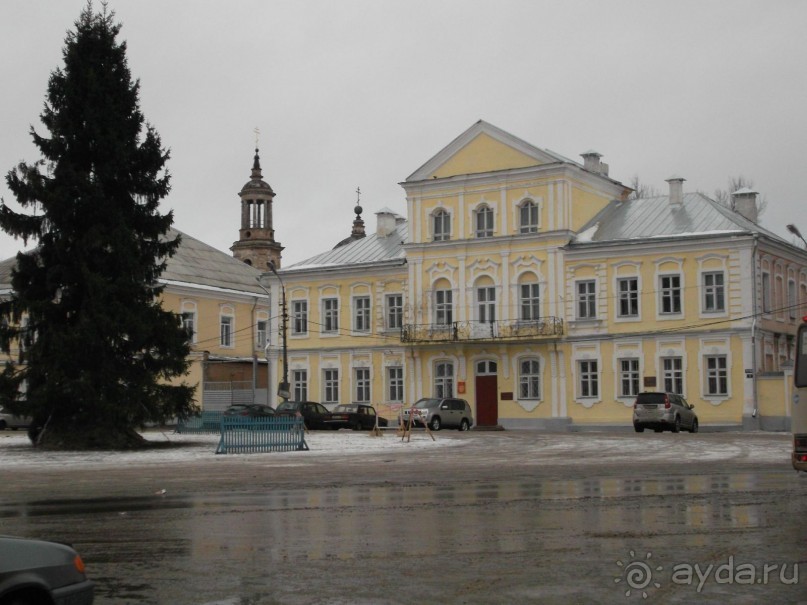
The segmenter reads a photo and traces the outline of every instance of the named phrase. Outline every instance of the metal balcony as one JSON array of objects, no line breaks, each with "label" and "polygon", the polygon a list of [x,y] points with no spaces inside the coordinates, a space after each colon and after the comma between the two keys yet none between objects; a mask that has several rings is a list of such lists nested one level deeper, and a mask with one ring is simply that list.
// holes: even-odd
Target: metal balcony
[{"label": "metal balcony", "polygon": [[403,326],[401,334],[401,341],[405,343],[418,343],[492,341],[511,341],[555,337],[563,335],[563,319],[554,317],[545,317],[535,320],[500,320],[492,322],[467,321],[444,324],[408,324]]}]

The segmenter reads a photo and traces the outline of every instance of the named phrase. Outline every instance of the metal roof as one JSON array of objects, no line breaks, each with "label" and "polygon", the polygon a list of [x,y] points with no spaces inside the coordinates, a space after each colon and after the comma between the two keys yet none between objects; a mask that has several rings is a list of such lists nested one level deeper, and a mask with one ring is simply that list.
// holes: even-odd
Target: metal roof
[{"label": "metal roof", "polygon": [[570,243],[573,247],[578,244],[671,237],[714,235],[732,233],[759,233],[786,243],[781,237],[763,228],[739,214],[700,193],[685,193],[681,205],[672,204],[668,195],[622,201],[613,201],[585,225]]}]

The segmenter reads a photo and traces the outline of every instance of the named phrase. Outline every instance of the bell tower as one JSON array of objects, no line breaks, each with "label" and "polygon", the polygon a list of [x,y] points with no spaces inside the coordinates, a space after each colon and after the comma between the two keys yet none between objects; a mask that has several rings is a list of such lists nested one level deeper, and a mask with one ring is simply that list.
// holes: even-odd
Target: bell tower
[{"label": "bell tower", "polygon": [[239,231],[239,238],[230,248],[235,258],[262,271],[269,269],[271,262],[276,270],[281,267],[281,252],[283,248],[274,238],[272,207],[275,194],[269,184],[263,180],[258,149],[256,145],[251,177],[238,194],[241,200],[241,223]]}]

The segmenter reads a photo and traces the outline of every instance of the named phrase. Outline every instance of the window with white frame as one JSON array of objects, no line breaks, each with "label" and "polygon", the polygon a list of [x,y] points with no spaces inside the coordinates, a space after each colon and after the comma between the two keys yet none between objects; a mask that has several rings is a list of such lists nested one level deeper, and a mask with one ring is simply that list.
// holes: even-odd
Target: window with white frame
[{"label": "window with white frame", "polygon": [[195,308],[192,309],[183,305],[183,310],[181,314],[181,324],[183,328],[187,333],[190,342],[194,344],[197,340],[196,325],[196,313]]},{"label": "window with white frame", "polygon": [[519,364],[519,399],[540,399],[541,389],[540,363],[538,359],[531,359],[522,359]]},{"label": "window with white frame", "polygon": [[292,302],[292,334],[297,335],[303,335],[308,333],[308,302],[304,300],[296,300]]},{"label": "window with white frame", "polygon": [[475,236],[478,238],[485,238],[493,236],[494,228],[494,217],[493,210],[489,206],[483,205],[476,210],[475,215]]},{"label": "window with white frame", "polygon": [[439,362],[435,364],[434,391],[434,396],[437,398],[453,397],[454,391],[454,367],[452,362]]},{"label": "window with white frame", "polygon": [[324,403],[339,403],[339,369],[323,369],[323,389]]},{"label": "window with white frame", "polygon": [[337,333],[339,329],[339,309],[338,298],[326,298],[322,300],[323,310],[323,319],[322,332],[331,334]]},{"label": "window with white frame", "polygon": [[792,280],[788,280],[788,312],[790,320],[795,320],[797,316],[797,293],[796,284],[795,280],[790,279]]},{"label": "window with white frame", "polygon": [[581,398],[595,398],[599,396],[599,387],[598,364],[597,360],[578,360],[579,378],[579,394]]},{"label": "window with white frame", "polygon": [[702,274],[703,288],[703,311],[707,313],[725,312],[725,291],[724,274],[721,270],[720,272],[707,272]]},{"label": "window with white frame", "polygon": [[627,277],[617,279],[618,301],[618,317],[623,318],[634,318],[639,316],[639,298],[638,277]]},{"label": "window with white frame", "polygon": [[354,368],[355,384],[355,397],[354,402],[359,403],[368,403],[371,401],[370,386],[370,368]]},{"label": "window with white frame", "polygon": [[453,298],[451,290],[435,290],[435,324],[444,326],[449,325],[453,322]]},{"label": "window with white frame", "polygon": [[728,395],[728,380],[727,359],[727,355],[710,355],[705,357],[706,365],[706,394],[712,396],[724,396]]},{"label": "window with white frame", "polygon": [[477,298],[478,320],[481,323],[493,323],[495,320],[496,311],[495,306],[496,306],[495,287],[481,287],[477,289]]},{"label": "window with white frame", "polygon": [[293,397],[295,401],[308,401],[308,375],[307,370],[299,370],[292,370]]},{"label": "window with white frame", "polygon": [[370,332],[370,296],[358,296],[353,298],[354,312],[354,330],[361,332]]},{"label": "window with white frame", "polygon": [[577,304],[577,319],[596,319],[596,280],[582,280],[576,282]]},{"label": "window with white frame", "polygon": [[540,285],[537,283],[528,283],[526,284],[521,284],[519,289],[520,297],[520,315],[519,319],[523,321],[530,321],[540,319]]},{"label": "window with white frame", "polygon": [[220,319],[220,347],[234,347],[233,336],[233,330],[234,318],[230,315],[221,314]]},{"label": "window with white frame", "polygon": [[663,275],[659,277],[660,289],[660,314],[681,314],[681,303],[682,294],[681,289],[681,275]]},{"label": "window with white frame", "polygon": [[386,329],[398,329],[402,328],[403,322],[403,294],[392,294],[385,297],[386,305],[386,311],[385,315],[386,319]]},{"label": "window with white frame", "polygon": [[400,366],[391,366],[387,368],[387,377],[388,401],[393,402],[402,402],[404,399],[404,387],[403,368]]},{"label": "window with white frame", "polygon": [[264,319],[258,319],[256,322],[256,349],[263,349],[267,346],[268,324],[268,320]]},{"label": "window with white frame", "polygon": [[531,200],[526,200],[521,205],[519,209],[519,229],[521,234],[530,233],[536,233],[538,230],[538,206]]},{"label": "window with white frame", "polygon": [[662,371],[662,378],[665,392],[669,392],[681,395],[683,395],[683,361],[681,357],[661,357]]},{"label": "window with white frame", "polygon": [[450,239],[451,228],[450,219],[450,214],[446,211],[442,209],[437,209],[432,216],[433,226],[433,237],[434,241],[445,241]]},{"label": "window with white frame", "polygon": [[639,359],[633,358],[623,358],[618,360],[619,366],[619,397],[633,397],[638,395],[640,387]]},{"label": "window with white frame", "polygon": [[770,273],[766,272],[762,272],[762,304],[764,313],[770,313],[772,309],[771,298],[771,284]]}]

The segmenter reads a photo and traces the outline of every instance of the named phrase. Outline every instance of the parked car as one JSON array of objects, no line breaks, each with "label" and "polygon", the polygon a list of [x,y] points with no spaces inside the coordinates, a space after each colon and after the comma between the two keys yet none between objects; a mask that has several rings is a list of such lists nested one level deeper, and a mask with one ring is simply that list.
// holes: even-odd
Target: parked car
[{"label": "parked car", "polygon": [[683,427],[693,434],[698,431],[698,419],[693,409],[693,405],[689,404],[685,398],[677,394],[665,392],[643,392],[638,395],[634,404],[633,419],[634,428],[636,432],[643,432],[645,428],[650,428],[658,432],[669,430],[678,434]]},{"label": "parked car", "polygon": [[260,417],[265,417],[274,416],[276,412],[274,408],[268,405],[256,404],[234,404],[225,409],[223,415],[226,416]]},{"label": "parked car", "polygon": [[453,398],[421,398],[410,408],[403,410],[403,420],[405,424],[409,424],[411,415],[413,425],[428,425],[431,430],[436,431],[442,428],[456,428],[462,431],[468,431],[473,425],[473,416],[469,403],[463,399]]},{"label": "parked car", "polygon": [[349,428],[355,430],[370,430],[376,427],[376,418],[380,427],[388,427],[388,421],[385,417],[378,416],[374,407],[370,405],[362,404],[340,404],[335,407],[331,413],[331,418],[325,421],[334,429]]},{"label": "parked car", "polygon": [[32,419],[28,417],[14,415],[7,411],[0,405],[0,430],[11,428],[12,430],[16,430],[20,428],[27,428],[32,424]]},{"label": "parked car", "polygon": [[5,536],[0,536],[0,603],[12,605],[60,605],[64,604],[77,605],[92,605],[94,598],[94,583],[87,578],[83,561],[77,552],[68,545],[52,542]]},{"label": "parked car", "polygon": [[321,403],[306,401],[301,402],[293,401],[287,401],[280,404],[276,409],[276,415],[294,416],[299,415],[303,417],[307,429],[316,430],[334,429],[329,423],[331,413]]}]

